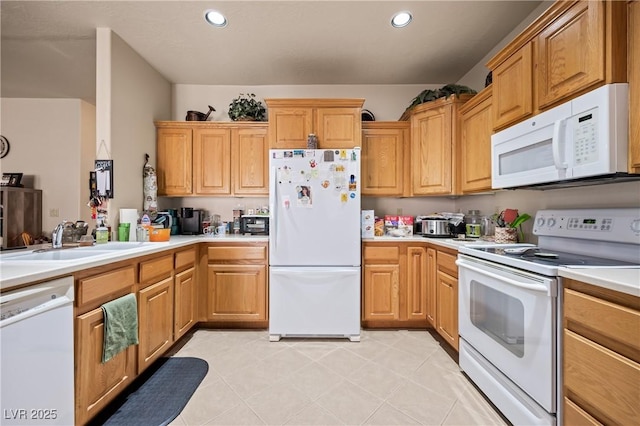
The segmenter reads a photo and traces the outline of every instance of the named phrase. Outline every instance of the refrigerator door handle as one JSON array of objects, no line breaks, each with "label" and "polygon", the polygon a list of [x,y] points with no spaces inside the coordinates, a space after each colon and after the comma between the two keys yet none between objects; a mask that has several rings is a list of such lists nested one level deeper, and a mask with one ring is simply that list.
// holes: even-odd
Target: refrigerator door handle
[{"label": "refrigerator door handle", "polygon": [[278,213],[278,195],[277,197],[278,184],[277,167],[273,167],[272,170],[273,182],[272,180],[273,189],[269,192],[273,194],[271,200],[274,200],[270,206],[270,226],[273,231],[273,237],[270,236],[270,240],[273,239],[271,250],[275,250],[277,248],[278,226],[278,219],[277,221]]}]

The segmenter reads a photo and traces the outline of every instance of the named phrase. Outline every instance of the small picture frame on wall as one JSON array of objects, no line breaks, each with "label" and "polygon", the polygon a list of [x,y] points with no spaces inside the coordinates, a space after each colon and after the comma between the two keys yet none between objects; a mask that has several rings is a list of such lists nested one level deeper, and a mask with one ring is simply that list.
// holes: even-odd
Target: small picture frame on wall
[{"label": "small picture frame on wall", "polygon": [[1,186],[22,187],[21,182],[23,175],[23,173],[3,173],[2,175]]}]

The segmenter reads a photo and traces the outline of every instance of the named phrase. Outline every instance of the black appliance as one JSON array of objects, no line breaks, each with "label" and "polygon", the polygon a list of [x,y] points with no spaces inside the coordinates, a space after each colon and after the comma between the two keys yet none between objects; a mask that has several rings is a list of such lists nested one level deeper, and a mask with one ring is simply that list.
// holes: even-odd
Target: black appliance
[{"label": "black appliance", "polygon": [[198,235],[203,233],[202,222],[205,216],[204,210],[200,210],[189,208],[183,208],[181,211],[180,226],[182,236],[183,235]]},{"label": "black appliance", "polygon": [[269,235],[269,216],[263,215],[244,215],[240,217],[241,232],[242,234],[261,235]]}]

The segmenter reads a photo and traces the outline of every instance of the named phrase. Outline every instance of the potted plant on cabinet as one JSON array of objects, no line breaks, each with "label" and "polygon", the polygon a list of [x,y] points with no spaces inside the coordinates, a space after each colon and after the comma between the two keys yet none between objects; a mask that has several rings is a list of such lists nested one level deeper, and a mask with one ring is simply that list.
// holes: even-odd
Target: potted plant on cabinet
[{"label": "potted plant on cabinet", "polygon": [[239,94],[241,95],[230,102],[228,114],[232,121],[264,121],[266,110],[261,101],[260,101],[255,98],[255,94],[251,93],[252,94]]}]

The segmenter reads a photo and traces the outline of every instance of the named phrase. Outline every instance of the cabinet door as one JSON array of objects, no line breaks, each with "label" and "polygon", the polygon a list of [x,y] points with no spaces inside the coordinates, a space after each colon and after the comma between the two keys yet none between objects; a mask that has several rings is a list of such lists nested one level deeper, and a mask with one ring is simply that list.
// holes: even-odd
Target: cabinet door
[{"label": "cabinet door", "polygon": [[361,146],[361,108],[317,108],[316,113],[315,132],[318,138],[318,148],[341,148],[350,149]]},{"label": "cabinet door", "polygon": [[628,65],[629,97],[630,101],[629,108],[629,127],[629,173],[640,173],[640,120],[636,119],[640,116],[640,1],[631,1],[628,6]]},{"label": "cabinet door", "polygon": [[75,424],[84,424],[99,412],[125,388],[134,379],[136,372],[135,362],[136,352],[136,346],[131,346],[113,357],[106,363],[102,364],[102,355],[104,339],[104,327],[103,312],[101,308],[97,308],[76,318],[75,324],[76,332],[75,357]]},{"label": "cabinet door", "polygon": [[173,342],[173,276],[156,283],[139,291],[139,337],[138,360],[138,373],[140,373],[165,352]]},{"label": "cabinet door", "polygon": [[362,152],[362,195],[391,196],[402,196],[404,192],[404,159],[405,143],[408,139],[408,128],[397,128],[395,121],[392,128],[377,127],[379,122],[368,127],[365,123],[363,131]]},{"label": "cabinet door", "polygon": [[157,132],[157,173],[158,195],[189,195],[193,193],[192,182],[192,133],[191,129],[178,128],[177,129],[165,128],[159,128]]},{"label": "cabinet door", "polygon": [[461,108],[460,119],[460,153],[459,157],[461,166],[460,170],[461,176],[460,191],[464,193],[491,190],[491,138],[493,126],[493,119],[491,87],[484,90]]},{"label": "cabinet door", "polygon": [[399,311],[399,284],[400,266],[397,264],[383,264],[379,265],[364,265],[363,313],[363,320],[397,320],[400,318]]},{"label": "cabinet door", "polygon": [[428,322],[435,328],[436,326],[436,310],[437,302],[436,293],[437,275],[436,252],[435,248],[427,248],[427,271],[426,308],[426,314]]},{"label": "cabinet door", "polygon": [[493,111],[493,129],[498,130],[532,115],[534,110],[533,103],[532,53],[532,46],[529,42],[492,71]]},{"label": "cabinet door", "polygon": [[196,285],[194,277],[194,268],[188,269],[175,275],[174,314],[174,340],[178,340],[181,337],[194,325],[196,320],[195,315],[195,303]]},{"label": "cabinet door", "polygon": [[207,282],[208,312],[207,319],[211,321],[254,321],[267,319],[266,312],[266,265],[225,265],[209,264]]},{"label": "cabinet door", "polygon": [[424,320],[426,317],[427,305],[427,256],[425,247],[407,247],[407,320]]},{"label": "cabinet door", "polygon": [[217,129],[209,128],[207,129],[198,129],[194,130],[194,164],[195,194],[221,195],[231,195],[231,134],[229,129]]},{"label": "cabinet door", "polygon": [[436,325],[437,332],[453,347],[458,351],[458,320],[457,316],[458,312],[457,304],[458,302],[457,279],[443,272],[438,271],[436,281],[437,302]]},{"label": "cabinet door", "polygon": [[414,114],[411,119],[411,146],[412,195],[423,195],[452,194],[452,156],[453,152],[452,143],[452,104],[433,108]]},{"label": "cabinet door", "polygon": [[313,133],[313,108],[295,107],[270,107],[268,112],[269,116],[269,146],[273,149],[283,149],[306,148],[308,134]]},{"label": "cabinet door", "polygon": [[255,128],[238,129],[234,130],[232,137],[232,150],[233,166],[232,170],[233,184],[233,191],[234,195],[259,195],[268,196],[269,187],[268,180],[269,173],[268,168],[268,153],[267,126]]},{"label": "cabinet door", "polygon": [[605,80],[605,35],[604,2],[585,0],[576,3],[540,33],[536,39],[537,55],[538,108],[542,109],[581,90],[586,89],[595,84]]}]

